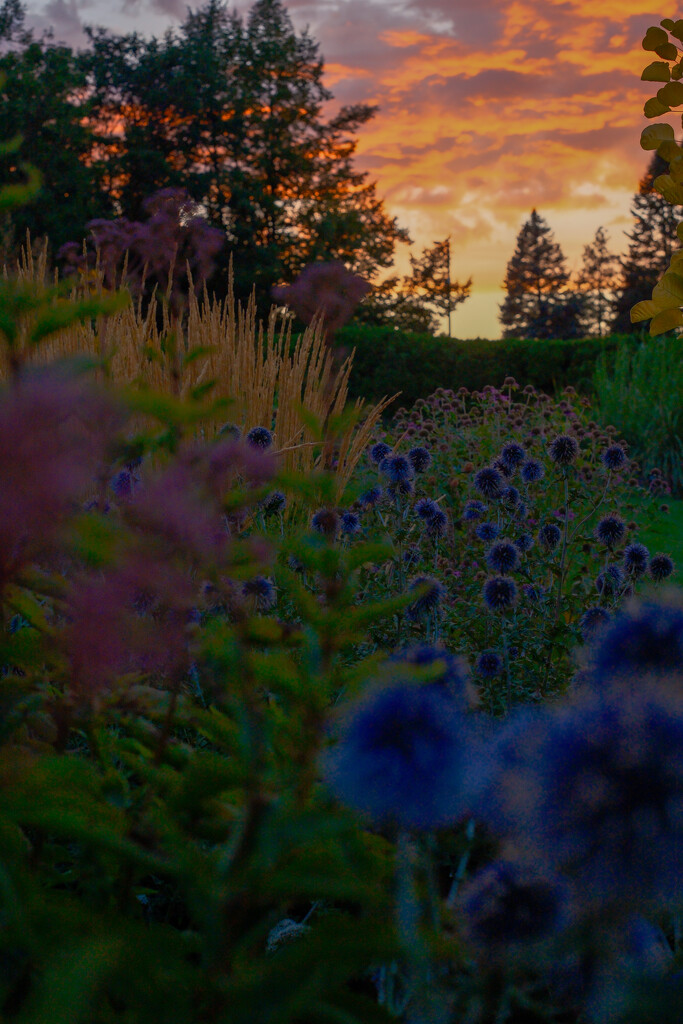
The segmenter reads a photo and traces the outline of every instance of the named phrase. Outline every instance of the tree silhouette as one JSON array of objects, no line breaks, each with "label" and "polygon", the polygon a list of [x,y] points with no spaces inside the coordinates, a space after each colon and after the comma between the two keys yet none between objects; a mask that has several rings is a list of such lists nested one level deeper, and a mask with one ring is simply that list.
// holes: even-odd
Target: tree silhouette
[{"label": "tree silhouette", "polygon": [[504,284],[507,295],[500,309],[500,321],[504,328],[503,338],[521,337],[543,339],[559,337],[564,338],[576,337],[580,334],[579,315],[581,307],[580,297],[567,291],[569,276],[560,245],[555,242],[549,225],[534,209],[518,234],[515,251],[508,264]]},{"label": "tree silhouette", "polygon": [[469,297],[472,283],[471,277],[464,284],[451,280],[450,267],[450,237],[440,242],[436,241],[432,248],[425,248],[420,257],[410,256],[412,276],[406,280],[407,290],[410,295],[420,296],[424,306],[433,307],[439,316],[448,316],[448,335],[451,336],[451,312]]},{"label": "tree silhouette", "polygon": [[582,265],[575,279],[575,284],[582,298],[580,321],[582,334],[603,338],[613,317],[614,291],[617,285],[619,262],[617,256],[610,251],[607,244],[607,234],[601,225],[596,231],[593,242],[584,246]]},{"label": "tree silhouette", "polygon": [[639,190],[634,196],[631,207],[634,223],[632,231],[625,233],[630,241],[628,251],[621,259],[617,294],[614,307],[615,313],[610,329],[618,333],[639,333],[642,329],[642,324],[632,324],[629,310],[640,301],[650,299],[652,291],[669,265],[671,256],[680,246],[676,232],[677,225],[683,218],[683,209],[679,206],[673,206],[653,188],[655,178],[668,172],[668,164],[655,152],[652,157],[646,173],[639,183]]}]

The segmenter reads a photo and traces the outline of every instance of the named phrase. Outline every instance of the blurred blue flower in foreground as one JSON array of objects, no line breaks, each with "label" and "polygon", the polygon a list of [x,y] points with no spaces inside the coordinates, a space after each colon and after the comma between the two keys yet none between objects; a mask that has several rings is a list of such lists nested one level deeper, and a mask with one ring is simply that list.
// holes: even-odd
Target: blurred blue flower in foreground
[{"label": "blurred blue flower in foreground", "polygon": [[462,711],[466,711],[473,701],[473,691],[469,681],[469,669],[466,660],[439,647],[422,644],[395,652],[389,659],[388,667],[395,678],[402,665],[412,669],[431,669],[430,680],[424,684],[437,688],[452,699]]},{"label": "blurred blue flower in foreground", "polygon": [[639,680],[644,675],[650,673],[683,673],[683,607],[677,603],[644,601],[639,603],[632,603],[601,631],[599,638],[589,652],[592,672],[596,679],[602,682],[618,675],[634,675]]},{"label": "blurred blue flower in foreground", "polygon": [[449,696],[436,687],[409,682],[400,682],[371,692],[348,709],[341,723],[338,743],[323,756],[323,772],[327,784],[341,802],[369,816],[375,823],[391,825],[406,829],[429,829],[457,821],[463,812],[461,781],[471,757],[467,744],[468,730],[466,721]]}]

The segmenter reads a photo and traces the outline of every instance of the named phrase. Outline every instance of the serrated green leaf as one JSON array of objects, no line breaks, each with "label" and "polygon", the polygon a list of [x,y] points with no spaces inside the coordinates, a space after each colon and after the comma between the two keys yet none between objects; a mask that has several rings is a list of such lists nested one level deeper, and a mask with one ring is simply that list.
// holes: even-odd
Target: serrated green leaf
[{"label": "serrated green leaf", "polygon": [[683,326],[683,312],[677,308],[667,308],[653,317],[650,326],[649,333],[653,337],[667,332],[677,327]]},{"label": "serrated green leaf", "polygon": [[668,83],[671,78],[671,74],[669,64],[664,61],[655,61],[648,65],[643,71],[641,75],[641,81],[663,82]]}]

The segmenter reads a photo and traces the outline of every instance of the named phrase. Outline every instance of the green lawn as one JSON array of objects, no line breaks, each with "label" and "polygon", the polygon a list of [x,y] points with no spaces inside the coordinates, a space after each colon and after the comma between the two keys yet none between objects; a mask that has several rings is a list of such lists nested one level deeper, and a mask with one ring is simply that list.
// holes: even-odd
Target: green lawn
[{"label": "green lawn", "polygon": [[656,521],[649,521],[644,511],[641,519],[636,517],[640,525],[638,540],[646,545],[652,553],[662,551],[670,555],[676,564],[676,571],[671,581],[683,587],[683,500],[666,498],[662,501],[670,506],[670,514],[658,514]]}]

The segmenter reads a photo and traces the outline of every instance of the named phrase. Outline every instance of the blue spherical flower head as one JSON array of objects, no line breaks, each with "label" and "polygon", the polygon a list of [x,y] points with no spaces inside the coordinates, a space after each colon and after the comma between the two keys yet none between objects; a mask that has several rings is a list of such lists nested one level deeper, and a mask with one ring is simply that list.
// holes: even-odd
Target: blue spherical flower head
[{"label": "blue spherical flower head", "polygon": [[648,601],[632,604],[615,618],[601,634],[590,654],[594,677],[603,682],[613,677],[628,675],[639,679],[648,674],[667,674],[683,672],[683,608],[673,603],[659,603]]},{"label": "blue spherical flower head", "polygon": [[582,638],[585,642],[590,639],[609,622],[611,621],[612,617],[606,609],[598,606],[594,606],[587,609],[580,618],[579,622]]},{"label": "blue spherical flower head", "polygon": [[515,539],[514,543],[519,552],[523,554],[532,549],[534,545],[534,539],[532,535],[528,533],[523,533]]},{"label": "blue spherical flower head", "polygon": [[511,572],[519,565],[519,553],[517,548],[512,542],[505,540],[500,540],[493,543],[486,555],[486,561],[490,568],[497,572],[504,574]]},{"label": "blue spherical flower head", "polygon": [[362,508],[373,508],[377,506],[381,500],[383,492],[379,485],[371,488],[360,496],[359,501]]},{"label": "blue spherical flower head", "polygon": [[494,541],[500,532],[500,527],[496,524],[487,522],[479,524],[475,530],[475,534],[478,538],[486,543]]},{"label": "blue spherical flower head", "polygon": [[218,432],[220,437],[228,437],[236,441],[240,439],[242,434],[241,428],[235,424],[231,423],[225,423]]},{"label": "blue spherical flower head", "polygon": [[338,534],[341,525],[339,516],[335,510],[327,508],[323,508],[315,512],[311,520],[311,526],[315,531],[324,535],[329,539],[334,539]]},{"label": "blue spherical flower head", "polygon": [[415,503],[414,510],[417,517],[426,522],[438,511],[440,511],[438,504],[433,499],[427,498],[422,498]]},{"label": "blue spherical flower head", "polygon": [[607,547],[612,548],[622,540],[626,531],[626,525],[623,519],[619,516],[615,514],[611,514],[602,518],[598,523],[595,530],[595,535],[599,541]]},{"label": "blue spherical flower head", "polygon": [[444,648],[423,644],[398,651],[389,658],[387,665],[388,670],[395,678],[402,665],[415,670],[430,669],[429,678],[423,685],[435,687],[452,699],[461,711],[466,712],[472,703],[474,696],[470,681],[470,675],[468,665],[464,659],[448,652]]},{"label": "blue spherical flower head", "polygon": [[484,602],[492,612],[505,612],[513,606],[517,598],[517,589],[513,580],[505,576],[496,576],[488,578],[484,584],[483,591]]},{"label": "blue spherical flower head", "polygon": [[359,517],[354,513],[350,511],[346,511],[341,514],[341,533],[348,536],[352,536],[359,533],[361,529]]},{"label": "blue spherical flower head", "polygon": [[510,951],[516,947],[534,946],[554,935],[568,920],[568,900],[566,887],[557,879],[528,864],[506,860],[499,860],[481,870],[471,878],[462,891],[458,900],[464,921],[466,936],[472,945],[486,951]]},{"label": "blue spherical flower head", "polygon": [[246,597],[251,597],[255,599],[255,606],[258,611],[265,612],[272,610],[275,606],[277,602],[276,590],[272,580],[260,575],[244,582],[242,589],[242,594]]},{"label": "blue spherical flower head", "polygon": [[511,485],[508,485],[503,491],[500,499],[503,506],[509,510],[512,510],[518,508],[521,502],[521,497],[518,489]]},{"label": "blue spherical flower head", "polygon": [[389,480],[393,484],[400,484],[412,480],[414,473],[411,463],[404,455],[387,456],[380,464],[380,470]]},{"label": "blue spherical flower head", "polygon": [[622,562],[624,570],[629,577],[636,578],[643,576],[647,572],[649,559],[649,552],[646,546],[640,543],[633,543],[624,548]]},{"label": "blue spherical flower head", "polygon": [[413,683],[401,682],[373,692],[350,708],[342,724],[339,742],[323,759],[323,775],[329,787],[341,802],[368,816],[374,823],[405,829],[426,830],[458,821],[463,811],[461,779],[465,774],[468,732],[466,721],[451,699],[437,688]]},{"label": "blue spherical flower head", "polygon": [[284,510],[286,503],[286,497],[284,493],[276,490],[267,495],[263,500],[262,504],[262,508],[265,516],[276,515]]},{"label": "blue spherical flower head", "polygon": [[660,582],[673,574],[675,566],[673,561],[667,554],[661,553],[657,553],[650,558],[648,569],[650,577],[656,582]]},{"label": "blue spherical flower head", "polygon": [[477,490],[485,497],[491,499],[499,499],[506,486],[503,476],[495,467],[489,466],[481,469],[474,475],[474,484]]},{"label": "blue spherical flower head", "polygon": [[530,795],[518,800],[515,831],[532,847],[537,861],[573,880],[585,906],[623,914],[652,905],[665,905],[678,896],[683,865],[683,703],[660,687],[646,686],[628,690],[614,689],[587,695],[548,719],[541,749],[535,752]]},{"label": "blue spherical flower head", "polygon": [[390,455],[392,451],[391,447],[384,442],[378,442],[369,449],[369,454],[371,461],[378,465],[386,458]]},{"label": "blue spherical flower head", "polygon": [[565,467],[570,465],[575,462],[579,454],[580,450],[578,442],[573,436],[566,434],[562,434],[554,438],[550,443],[548,447],[548,453],[552,462],[561,467]]},{"label": "blue spherical flower head", "polygon": [[496,650],[486,650],[479,655],[476,664],[476,670],[483,678],[488,679],[496,678],[502,673],[504,666],[503,660]]},{"label": "blue spherical flower head", "polygon": [[129,470],[123,469],[115,475],[111,481],[111,487],[118,499],[125,500],[131,497],[139,481]]},{"label": "blue spherical flower head", "polygon": [[619,592],[623,586],[624,582],[624,575],[621,569],[618,565],[608,565],[606,569],[599,573],[595,581],[596,588],[599,594],[606,596],[613,596]]},{"label": "blue spherical flower head", "polygon": [[431,463],[431,455],[427,448],[422,446],[418,446],[413,448],[409,451],[408,456],[413,468],[416,473],[422,473],[428,468]]},{"label": "blue spherical flower head", "polygon": [[463,511],[463,519],[466,521],[476,521],[482,518],[485,514],[487,510],[487,506],[483,502],[476,500],[468,500],[465,504]]},{"label": "blue spherical flower head", "polygon": [[549,523],[544,525],[539,529],[537,537],[540,546],[549,551],[554,550],[559,544],[562,536],[561,531],[556,524]]},{"label": "blue spherical flower head", "polygon": [[510,469],[514,470],[520,466],[524,461],[526,457],[526,452],[522,445],[513,441],[505,444],[502,449],[500,455],[501,462]]},{"label": "blue spherical flower head", "polygon": [[521,478],[525,484],[531,484],[539,481],[545,476],[545,470],[542,464],[537,460],[530,459],[523,464],[520,471]]},{"label": "blue spherical flower head", "polygon": [[528,601],[535,603],[540,602],[545,595],[545,591],[544,588],[529,584],[525,584],[522,589],[524,594]]},{"label": "blue spherical flower head", "polygon": [[248,431],[246,438],[247,442],[254,447],[264,451],[271,447],[273,440],[273,436],[270,430],[262,426],[257,426]]},{"label": "blue spherical flower head", "polygon": [[409,587],[410,592],[420,589],[424,589],[424,593],[415,600],[413,604],[408,606],[406,614],[411,621],[416,621],[437,610],[446,595],[446,590],[442,583],[432,576],[420,576],[412,580]]},{"label": "blue spherical flower head", "polygon": [[435,510],[425,523],[425,531],[428,537],[434,540],[438,539],[445,535],[448,524],[448,518],[445,512],[437,505]]},{"label": "blue spherical flower head", "polygon": [[604,450],[601,456],[601,461],[606,468],[611,471],[615,471],[624,467],[627,461],[627,457],[622,445],[610,445],[610,446]]},{"label": "blue spherical flower head", "polygon": [[406,497],[411,495],[415,489],[411,480],[403,480],[390,484],[387,488],[387,496],[393,501],[400,497]]}]

